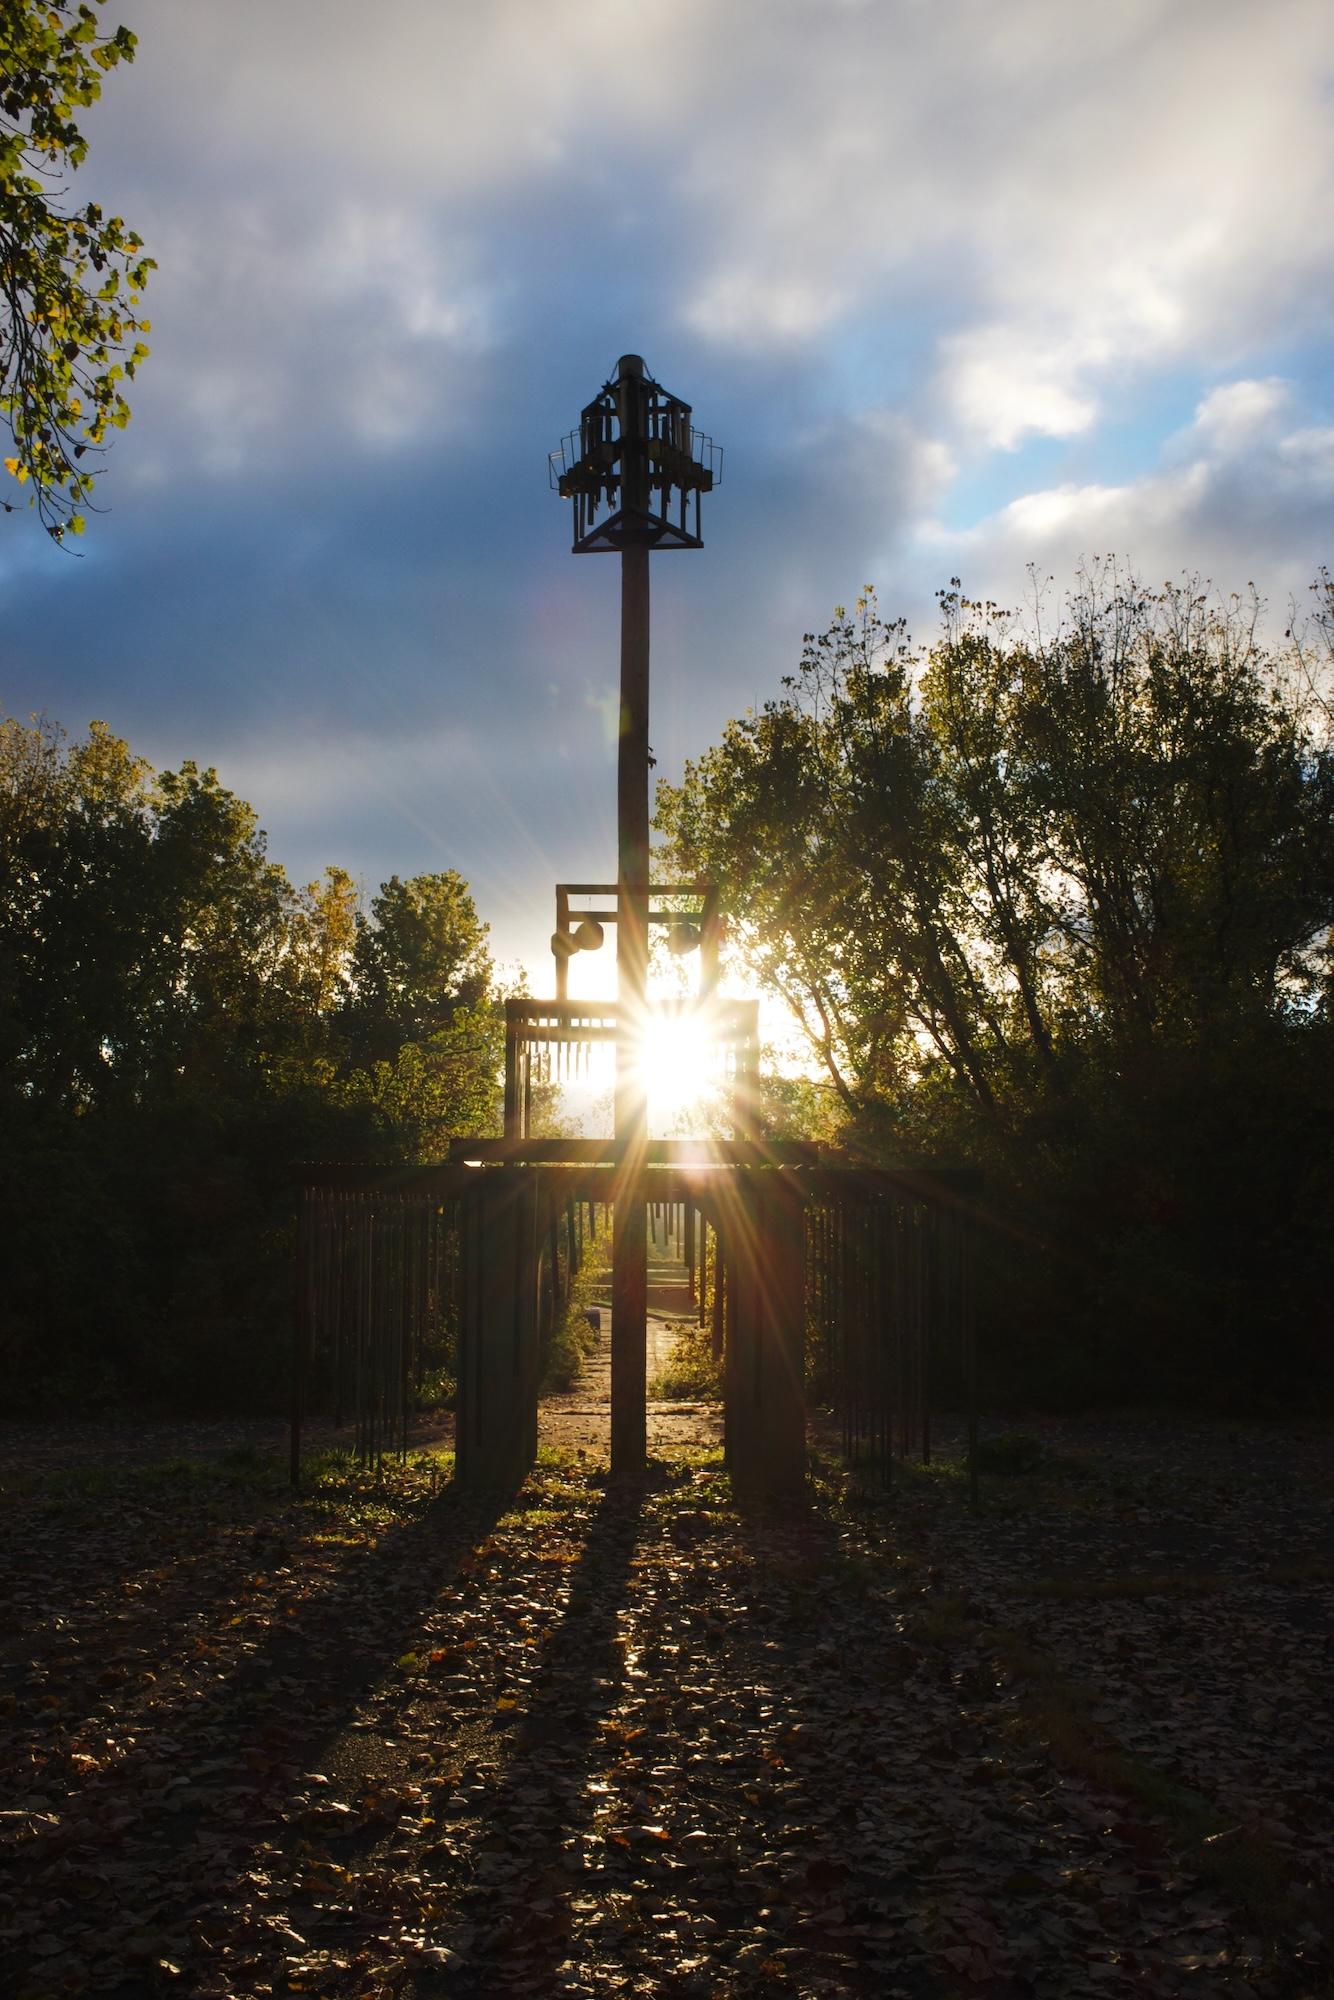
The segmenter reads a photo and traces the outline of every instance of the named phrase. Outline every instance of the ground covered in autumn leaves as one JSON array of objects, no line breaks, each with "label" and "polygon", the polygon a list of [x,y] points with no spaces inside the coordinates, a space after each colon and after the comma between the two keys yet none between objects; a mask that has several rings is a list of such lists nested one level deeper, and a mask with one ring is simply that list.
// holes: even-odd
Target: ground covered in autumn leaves
[{"label": "ground covered in autumn leaves", "polygon": [[766,1519],[738,1512],[714,1447],[663,1444],[642,1492],[616,1493],[587,1444],[551,1448],[513,1503],[488,1508],[456,1497],[437,1445],[375,1479],[327,1456],[293,1499],[276,1456],[249,1439],[152,1465],[144,1450],[98,1468],[9,1434],[0,1619],[0,1990],[9,1995],[593,1995],[1259,1995],[1264,2000],[1329,1993],[1334,1832],[1333,1451],[1328,1430],[1072,1422],[1026,1425],[1035,1443],[996,1456],[973,1511],[948,1426],[938,1466],[905,1474],[892,1495],[857,1495],[832,1453],[816,1452],[809,1504]]}]

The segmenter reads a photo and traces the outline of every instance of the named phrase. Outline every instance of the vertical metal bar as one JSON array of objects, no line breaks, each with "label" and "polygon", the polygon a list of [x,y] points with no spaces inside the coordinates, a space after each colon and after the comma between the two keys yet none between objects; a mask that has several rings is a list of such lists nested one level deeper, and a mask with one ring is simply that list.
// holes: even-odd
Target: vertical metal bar
[{"label": "vertical metal bar", "polygon": [[293,1322],[289,1456],[289,1479],[293,1489],[300,1485],[301,1444],[305,1380],[307,1293],[307,1248],[309,1232],[309,1192],[303,1189],[298,1210],[297,1229],[296,1286],[293,1307]]},{"label": "vertical metal bar", "polygon": [[887,1490],[893,1490],[893,1429],[895,1413],[893,1395],[894,1384],[890,1360],[889,1327],[889,1311],[890,1207],[883,1197],[878,1197],[876,1203],[877,1235],[877,1332],[883,1371],[885,1404],[883,1425],[884,1483]]},{"label": "vertical metal bar", "polygon": [[977,1507],[979,1496],[977,1380],[977,1354],[972,1262],[973,1238],[971,1226],[966,1219],[960,1217],[956,1224],[959,1234],[958,1279],[966,1373],[970,1504]]},{"label": "vertical metal bar", "polygon": [[936,1245],[940,1210],[923,1205],[920,1211],[920,1228],[922,1240],[921,1305],[921,1444],[923,1464],[930,1464],[932,1449],[931,1424],[931,1358],[937,1310],[936,1265]]},{"label": "vertical metal bar", "polygon": [[728,1288],[727,1275],[727,1260],[722,1236],[715,1225],[714,1243],[713,1292],[711,1306],[711,1353],[715,1364],[725,1360],[725,1307]]},{"label": "vertical metal bar", "polygon": [[506,1002],[506,1026],[504,1060],[504,1135],[507,1139],[521,1137],[520,1114],[520,1090],[519,1067],[521,1056],[519,1013],[523,1002],[511,1000]]},{"label": "vertical metal bar", "polygon": [[[621,665],[617,789],[618,825],[617,944],[618,990],[615,1102],[615,1133],[618,1167],[613,1229],[611,1367],[611,1468],[614,1479],[635,1479],[646,1464],[646,1360],[647,1240],[642,1170],[647,1137],[647,1099],[640,1053],[647,996],[649,879],[648,732],[649,691],[649,550],[644,543],[630,543],[621,550]],[[646,462],[641,433],[643,364],[637,356],[622,357],[618,382],[623,507],[628,515],[644,506]]]},{"label": "vertical metal bar", "polygon": [[720,943],[719,899],[717,889],[711,886],[705,893],[701,924],[700,996],[702,1000],[711,1000],[715,995],[719,979]]},{"label": "vertical metal bar", "polygon": [[[569,956],[563,952],[556,952],[555,960],[556,999],[563,1004],[568,996]],[[558,884],[557,891],[557,932],[562,933],[569,929],[569,902],[567,890]]]}]

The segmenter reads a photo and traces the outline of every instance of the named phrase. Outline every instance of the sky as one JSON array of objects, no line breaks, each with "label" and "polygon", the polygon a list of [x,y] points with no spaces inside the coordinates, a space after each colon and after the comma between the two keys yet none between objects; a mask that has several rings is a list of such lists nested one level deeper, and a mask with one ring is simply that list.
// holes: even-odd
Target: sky
[{"label": "sky", "polygon": [[546,990],[554,883],[613,874],[618,563],[570,554],[568,508],[547,488],[546,455],[631,350],[725,449],[722,487],[705,504],[705,550],[653,558],[652,740],[660,774],[674,780],[731,717],[777,693],[809,631],[873,581],[883,610],[931,639],[935,591],[958,575],[970,595],[1021,604],[1030,569],[1064,589],[1083,559],[1111,553],[1152,583],[1196,572],[1225,592],[1256,583],[1280,628],[1334,545],[1334,55],[1326,0],[672,0],[107,0],[140,45],[84,122],[91,153],[75,184],[136,226],[159,265],[147,298],[151,345],[77,558],[49,543],[29,513],[0,517],[0,701],[11,714],[47,713],[76,736],[99,717],[161,769],[193,757],[254,805],[274,856],[301,883],[337,863],[363,884],[453,866],[468,879],[500,960],[525,962]]}]

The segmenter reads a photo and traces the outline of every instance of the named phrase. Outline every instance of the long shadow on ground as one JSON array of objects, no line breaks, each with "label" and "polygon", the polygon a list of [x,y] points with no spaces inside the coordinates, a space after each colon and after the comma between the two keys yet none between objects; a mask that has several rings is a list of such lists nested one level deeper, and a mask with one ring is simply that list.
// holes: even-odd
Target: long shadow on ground
[{"label": "long shadow on ground", "polygon": [[[383,1530],[373,1546],[344,1549],[326,1585],[290,1619],[266,1607],[259,1641],[245,1640],[249,1614],[218,1605],[203,1637],[165,1632],[163,1675],[176,1642],[190,1657],[191,1675],[159,1702],[142,1690],[121,1740],[99,1736],[100,1757],[70,1748],[87,1737],[69,1729],[56,1703],[41,1771],[29,1779],[50,1807],[25,1824],[26,1835],[7,1855],[6,1887],[18,1909],[43,1912],[33,1953],[21,1942],[0,1955],[0,1988],[27,1991],[40,1972],[43,1991],[78,1990],[79,1967],[100,1972],[101,1989],[134,2000],[201,1971],[190,1932],[240,1890],[254,1853],[284,1822],[286,1801],[303,1769],[353,1718],[412,1637],[429,1605],[491,1530],[503,1502],[468,1498],[449,1488],[414,1519]],[[150,1968],[112,1985],[104,1939],[123,1930],[127,1906],[139,1919],[131,1952]],[[276,1546],[252,1549],[252,1562],[283,1575],[281,1530]]]},{"label": "long shadow on ground", "polygon": [[[580,1922],[576,1908],[608,1885],[604,1841],[593,1829],[603,1772],[633,1666],[623,1641],[623,1621],[643,1516],[640,1495],[611,1488],[600,1493],[578,1555],[569,1568],[562,1614],[541,1650],[524,1697],[495,1718],[503,1753],[478,1804],[483,1840],[443,1941],[458,1953],[447,1980],[449,1993],[488,1995],[500,1989],[540,1994],[559,1990],[561,1965],[569,1958]],[[434,1992],[438,1981],[418,1974],[417,1991]]]}]

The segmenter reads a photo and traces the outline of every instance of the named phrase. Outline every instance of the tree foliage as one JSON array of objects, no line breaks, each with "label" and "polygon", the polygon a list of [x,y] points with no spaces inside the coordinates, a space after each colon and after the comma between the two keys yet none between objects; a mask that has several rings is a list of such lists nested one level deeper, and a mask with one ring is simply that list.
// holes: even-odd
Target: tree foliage
[{"label": "tree foliage", "polygon": [[465,882],[454,870],[404,881],[394,875],[372,899],[368,913],[357,917],[350,966],[354,997],[349,1004],[349,1027],[357,1054],[382,1060],[404,1041],[445,1031],[460,1011],[478,1003],[490,988],[492,965],[485,943],[486,927],[479,921]]},{"label": "tree foliage", "polygon": [[306,1158],[432,1158],[454,1133],[487,1130],[497,1118],[503,1027],[492,1000],[490,957],[467,887],[453,871],[385,885],[364,913],[345,871],[297,891],[268,855],[252,809],[194,763],[156,774],[100,723],[74,745],[48,724],[0,723],[0,1191],[15,1248],[0,1316],[0,1355],[13,1378],[86,1392],[102,1383],[245,1399],[271,1384],[280,1368],[291,1270],[290,1224],[297,1163]]},{"label": "tree foliage", "polygon": [[0,0],[0,407],[16,447],[3,463],[55,539],[82,532],[97,465],[111,430],[125,427],[130,414],[123,387],[149,352],[141,337],[151,329],[140,311],[140,299],[154,264],[136,233],[94,201],[71,205],[67,182],[88,151],[77,119],[100,95],[103,76],[134,57],[136,37],[124,26],[102,35],[93,5],[58,0]]},{"label": "tree foliage", "polygon": [[1012,1328],[1084,1329],[1061,1365],[1128,1390],[1142,1368],[1188,1380],[1209,1344],[1235,1378],[1265,1358],[1258,1328],[1283,1326],[1294,1371],[1309,1365],[1323,1308],[1318,1217],[1328,1178],[1313,1122],[1330,1110],[1334,764],[1321,708],[1306,695],[1292,654],[1271,655],[1258,640],[1254,604],[1216,602],[1194,587],[1148,591],[1107,565],[1084,577],[1053,627],[943,592],[941,638],[923,654],[867,594],[806,647],[780,698],[730,727],[678,788],[660,786],[658,811],[676,869],[720,883],[736,949],[754,975],[789,1002],[841,1106],[844,1134],[875,1151],[964,1154],[986,1164],[1003,1227],[1045,1244],[1045,1258],[1003,1259],[992,1307]]}]

